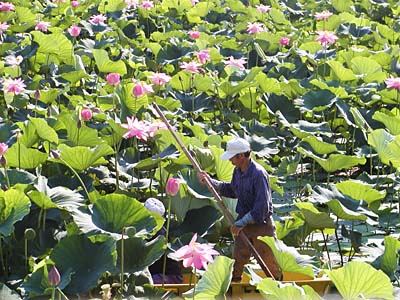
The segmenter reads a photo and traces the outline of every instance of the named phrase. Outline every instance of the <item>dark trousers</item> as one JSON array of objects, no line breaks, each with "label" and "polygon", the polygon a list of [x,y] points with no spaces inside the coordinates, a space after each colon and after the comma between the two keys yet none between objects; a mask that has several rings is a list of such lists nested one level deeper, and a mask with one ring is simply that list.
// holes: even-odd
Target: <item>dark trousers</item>
[{"label": "dark trousers", "polygon": [[[275,230],[275,226],[271,217],[265,224],[249,224],[245,226],[242,230],[246,235],[254,246],[258,253],[265,263],[272,274],[276,279],[280,277],[280,269],[277,263],[272,251],[269,246],[265,243],[257,239],[258,236],[269,236],[276,237]],[[233,255],[234,260],[235,258],[233,273],[233,280],[238,280],[242,276],[244,265],[248,263],[252,253],[251,249],[245,241],[238,235],[235,240]]]}]

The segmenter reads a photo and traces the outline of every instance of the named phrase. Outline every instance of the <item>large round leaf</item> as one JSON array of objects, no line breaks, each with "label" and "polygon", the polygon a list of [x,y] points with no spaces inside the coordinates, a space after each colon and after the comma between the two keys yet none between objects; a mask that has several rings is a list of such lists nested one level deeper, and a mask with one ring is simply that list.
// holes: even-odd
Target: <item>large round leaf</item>
[{"label": "large round leaf", "polygon": [[87,237],[83,235],[74,235],[63,239],[55,246],[50,256],[50,257],[55,263],[60,273],[71,273],[71,281],[64,290],[67,293],[76,294],[86,292],[97,286],[98,280],[104,272],[115,270],[116,257],[115,248],[115,241],[111,238],[106,238],[101,242],[93,242]]},{"label": "large round leaf", "polygon": [[21,220],[29,213],[31,204],[28,197],[21,191],[13,189],[10,189],[6,191],[0,190],[0,232],[1,236],[6,237],[12,234],[14,230],[14,225],[16,222]]},{"label": "large round leaf", "polygon": [[104,233],[112,236],[118,239],[121,238],[122,228],[134,227],[136,231],[136,236],[147,236],[152,234],[157,227],[157,222],[144,205],[135,199],[134,199],[122,194],[110,194],[96,200],[91,209],[86,212],[82,210],[77,210],[72,213],[74,220],[83,232],[88,233]]}]

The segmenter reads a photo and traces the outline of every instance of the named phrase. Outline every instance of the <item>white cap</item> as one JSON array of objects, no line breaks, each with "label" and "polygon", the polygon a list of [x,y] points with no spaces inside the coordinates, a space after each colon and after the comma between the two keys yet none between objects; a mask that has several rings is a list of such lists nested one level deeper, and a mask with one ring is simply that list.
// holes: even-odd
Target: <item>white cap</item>
[{"label": "white cap", "polygon": [[155,198],[149,198],[145,201],[144,205],[148,210],[154,213],[156,213],[162,216],[163,216],[165,212],[165,208],[162,202],[159,200]]},{"label": "white cap", "polygon": [[226,151],[222,154],[220,158],[224,160],[228,160],[237,154],[242,153],[244,153],[250,151],[250,145],[245,139],[241,138],[235,138],[235,139],[228,141],[227,144]]}]

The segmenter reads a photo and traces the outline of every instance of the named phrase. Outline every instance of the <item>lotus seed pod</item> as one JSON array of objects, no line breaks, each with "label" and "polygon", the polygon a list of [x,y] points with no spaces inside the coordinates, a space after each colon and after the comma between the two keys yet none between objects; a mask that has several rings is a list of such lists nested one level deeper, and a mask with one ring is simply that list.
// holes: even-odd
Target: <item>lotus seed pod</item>
[{"label": "lotus seed pod", "polygon": [[36,233],[34,229],[32,228],[27,228],[24,233],[24,235],[25,239],[29,240],[33,240],[36,236]]}]

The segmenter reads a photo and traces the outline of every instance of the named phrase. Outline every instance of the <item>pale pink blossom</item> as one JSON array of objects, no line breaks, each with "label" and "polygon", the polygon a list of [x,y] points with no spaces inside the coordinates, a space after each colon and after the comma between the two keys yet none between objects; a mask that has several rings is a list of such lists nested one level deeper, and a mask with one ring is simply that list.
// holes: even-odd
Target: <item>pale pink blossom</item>
[{"label": "pale pink blossom", "polygon": [[98,15],[93,15],[89,18],[91,23],[96,24],[104,24],[107,19],[107,17],[102,14],[96,14]]},{"label": "pale pink blossom", "polygon": [[388,89],[397,89],[399,93],[400,91],[400,77],[398,77],[396,78],[391,75],[390,76],[387,80],[386,78],[385,82],[386,84]]},{"label": "pale pink blossom", "polygon": [[0,2],[0,11],[14,11],[15,9],[14,4],[13,4],[9,2]]},{"label": "pale pink blossom", "polygon": [[39,21],[36,23],[35,30],[45,32],[47,32],[48,28],[49,26],[50,28],[51,24],[50,22],[43,21]]},{"label": "pale pink blossom", "polygon": [[200,36],[200,32],[198,31],[189,31],[188,34],[189,38],[192,39],[198,39]]},{"label": "pale pink blossom", "polygon": [[141,8],[145,9],[149,9],[148,10],[153,8],[154,6],[154,5],[153,1],[149,0],[143,0],[141,4]]},{"label": "pale pink blossom", "polygon": [[193,6],[197,5],[196,4],[197,2],[198,4],[199,0],[191,0],[192,7]]},{"label": "pale pink blossom", "polygon": [[131,8],[132,8],[136,9],[139,4],[139,0],[125,0],[125,4],[126,4],[128,9]]},{"label": "pale pink blossom", "polygon": [[126,120],[127,120],[127,124],[121,124],[121,127],[130,130],[122,136],[125,138],[128,138],[135,137],[141,140],[145,140],[146,141],[148,137],[147,128],[146,124],[142,121],[140,121],[134,117],[127,117]]},{"label": "pale pink blossom", "polygon": [[79,35],[81,31],[81,28],[79,26],[73,25],[71,26],[67,29],[69,34],[74,37],[80,36]]},{"label": "pale pink blossom", "polygon": [[167,129],[167,127],[164,122],[156,120],[156,121],[152,123],[148,123],[147,134],[148,132],[149,137],[154,137],[155,133],[160,129]]},{"label": "pale pink blossom", "polygon": [[247,28],[246,31],[250,34],[257,34],[261,32],[265,31],[264,26],[262,24],[258,23],[254,23],[248,22]]},{"label": "pale pink blossom", "polygon": [[320,44],[324,46],[328,44],[334,44],[335,42],[338,38],[335,34],[336,33],[332,32],[323,30],[321,31],[317,31],[315,32],[319,35],[316,39],[316,41],[320,42]]},{"label": "pale pink blossom", "polygon": [[84,121],[90,121],[88,120],[92,119],[93,115],[92,111],[90,109],[86,108],[81,111],[81,119]]},{"label": "pale pink blossom", "polygon": [[192,238],[188,245],[186,245],[180,248],[170,255],[180,260],[183,260],[183,265],[185,268],[189,267],[193,267],[197,269],[207,269],[208,263],[214,262],[213,255],[219,255],[219,252],[213,249],[214,245],[205,243],[203,244],[196,242],[197,238],[197,233],[195,233]]},{"label": "pale pink blossom", "polygon": [[3,32],[9,28],[9,24],[8,26],[7,22],[0,22],[0,35],[4,33]]},{"label": "pale pink blossom", "polygon": [[166,86],[164,85],[171,80],[171,76],[168,75],[164,73],[160,73],[156,72],[149,76],[150,79],[154,85],[162,86]]},{"label": "pale pink blossom", "polygon": [[74,1],[76,0],[72,1],[71,2],[71,6],[74,8],[78,7],[80,5],[79,1]]},{"label": "pale pink blossom", "polygon": [[5,155],[8,149],[8,145],[5,143],[0,143],[0,154],[1,156]]},{"label": "pale pink blossom", "polygon": [[289,45],[290,43],[290,38],[285,37],[281,37],[279,41],[279,44],[283,46]]},{"label": "pale pink blossom", "polygon": [[256,5],[256,11],[260,13],[265,13],[269,11],[270,9],[271,11],[271,6],[267,5],[265,5],[259,4],[261,5]]},{"label": "pale pink blossom", "polygon": [[319,12],[315,13],[315,16],[316,20],[325,20],[327,19],[332,15],[334,14],[326,10],[322,12]]},{"label": "pale pink blossom", "polygon": [[183,62],[180,66],[180,68],[186,71],[188,71],[194,73],[200,73],[202,72],[201,65],[195,61],[191,61],[189,62]]},{"label": "pale pink blossom", "polygon": [[154,91],[151,84],[148,84],[144,82],[137,82],[135,86],[133,87],[132,94],[135,97],[140,97],[150,93],[154,93]]},{"label": "pale pink blossom", "polygon": [[232,56],[230,56],[229,59],[224,61],[225,66],[230,67],[236,67],[240,69],[240,70],[244,70],[245,69],[244,65],[246,62],[247,61],[243,58],[236,59]]},{"label": "pale pink blossom", "polygon": [[9,65],[14,68],[20,65],[23,60],[23,57],[20,55],[16,56],[12,55],[9,55],[5,57],[5,64]]},{"label": "pale pink blossom", "polygon": [[3,84],[5,93],[14,93],[14,95],[17,95],[25,91],[25,88],[26,86],[23,80],[24,79],[18,78],[14,79],[10,78],[7,79],[6,78]]},{"label": "pale pink blossom", "polygon": [[205,64],[208,61],[210,61],[210,50],[202,50],[200,51],[195,53],[195,54],[197,58],[201,64]]},{"label": "pale pink blossom", "polygon": [[109,73],[108,75],[107,73],[106,79],[108,84],[113,86],[117,86],[120,82],[120,75],[117,73]]}]

